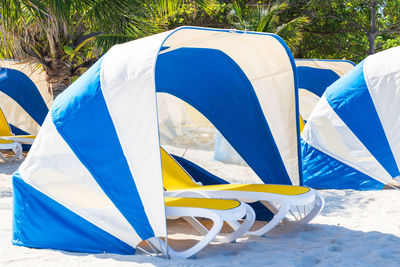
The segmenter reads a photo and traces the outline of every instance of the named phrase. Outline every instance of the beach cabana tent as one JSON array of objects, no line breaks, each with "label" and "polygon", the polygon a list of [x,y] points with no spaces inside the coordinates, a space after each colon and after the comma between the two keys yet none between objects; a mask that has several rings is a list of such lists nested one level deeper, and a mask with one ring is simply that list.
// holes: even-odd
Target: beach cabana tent
[{"label": "beach cabana tent", "polygon": [[[56,99],[26,159],[13,177],[14,199],[13,228],[13,243],[18,245],[90,252],[101,252],[132,253],[137,245],[144,239],[167,236],[166,227],[157,114],[156,91],[171,94],[186,101],[210,120],[243,157],[265,183],[301,184],[301,168],[299,164],[299,138],[297,96],[293,73],[294,63],[288,48],[278,36],[271,34],[186,27],[115,46],[80,78]],[[285,114],[286,120],[277,119],[275,114]]]},{"label": "beach cabana tent", "polygon": [[352,62],[347,60],[334,60],[312,59],[295,59],[297,68],[299,93],[300,110],[300,114],[304,120],[307,120],[318,101],[328,86],[329,86],[352,69],[356,65]]},{"label": "beach cabana tent", "polygon": [[302,133],[302,148],[304,179],[305,184],[317,188],[326,188],[368,190],[381,189],[393,179],[398,179],[399,175],[400,151],[400,84],[398,80],[400,76],[400,46],[373,55],[368,57],[352,70],[329,87],[321,98],[311,115]]},{"label": "beach cabana tent", "polygon": [[29,134],[36,135],[48,111],[48,106],[52,101],[52,96],[48,91],[47,84],[45,80],[45,74],[35,70],[30,66],[26,64],[21,64],[15,61],[3,60],[0,63],[0,90],[0,106],[14,134]]},{"label": "beach cabana tent", "polygon": [[[312,59],[295,59],[298,81],[299,109],[301,117],[300,124],[300,131],[304,127],[304,123],[302,120],[307,120],[315,106],[327,87],[351,70],[355,65],[353,62],[345,60],[334,60]],[[215,132],[215,150],[214,159],[222,162],[243,165],[244,163],[243,159],[239,156],[235,150],[225,139],[219,132]]]}]

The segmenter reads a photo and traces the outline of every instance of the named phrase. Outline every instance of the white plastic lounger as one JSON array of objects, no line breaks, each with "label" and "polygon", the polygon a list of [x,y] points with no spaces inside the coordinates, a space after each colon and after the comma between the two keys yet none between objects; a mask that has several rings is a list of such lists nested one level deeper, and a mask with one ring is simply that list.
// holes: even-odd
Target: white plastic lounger
[{"label": "white plastic lounger", "polygon": [[12,135],[8,136],[0,136],[0,140],[6,140],[13,141],[17,142],[21,144],[33,144],[34,140],[35,140],[36,136],[32,135]]},{"label": "white plastic lounger", "polygon": [[11,158],[7,158],[0,152],[0,158],[7,162],[13,161],[17,159],[22,159],[24,158],[22,154],[22,148],[21,144],[32,144],[36,136],[30,135],[13,135],[10,127],[1,109],[0,110],[0,150],[11,150],[16,154]]},{"label": "white plastic lounger", "polygon": [[6,162],[10,162],[15,160],[18,159],[22,159],[24,158],[22,154],[22,147],[18,142],[7,140],[1,140],[0,138],[0,150],[11,150],[14,152],[14,156],[10,158],[6,158],[1,152],[0,154],[0,158]]},{"label": "white plastic lounger", "polygon": [[[192,256],[209,244],[221,231],[224,222],[236,222],[245,217],[243,223],[237,226],[235,231],[217,241],[224,242],[232,242],[247,232],[254,223],[255,215],[253,210],[249,205],[233,200],[228,200],[193,198],[165,198],[166,210],[167,218],[184,217],[198,232],[204,236],[200,241],[193,246],[183,251],[176,251],[160,238],[152,238],[146,241],[155,255],[168,255],[172,258],[187,258]],[[196,218],[203,218],[211,220],[213,224],[209,230],[202,225]],[[146,253],[150,252],[140,247],[138,248]],[[168,253],[166,249],[168,246]]]},{"label": "white plastic lounger", "polygon": [[[163,170],[163,181],[167,197],[196,197],[209,198],[236,199],[246,202],[253,202],[260,201],[270,210],[275,214],[272,220],[256,230],[247,233],[260,236],[274,228],[277,224],[283,220],[290,220],[287,215],[292,214],[294,221],[301,223],[308,223],[321,212],[324,206],[324,200],[321,194],[317,191],[307,187],[299,186],[278,185],[256,184],[226,184],[203,186],[195,183],[189,174],[163,149],[161,149],[162,164]],[[230,225],[235,228],[239,227],[237,223],[231,221]],[[292,212],[297,210],[297,216]]]}]

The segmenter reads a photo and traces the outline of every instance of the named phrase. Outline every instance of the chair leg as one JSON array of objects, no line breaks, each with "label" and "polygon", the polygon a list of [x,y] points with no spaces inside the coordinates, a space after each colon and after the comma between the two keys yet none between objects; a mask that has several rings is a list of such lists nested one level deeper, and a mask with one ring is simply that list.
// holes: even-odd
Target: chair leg
[{"label": "chair leg", "polygon": [[[244,221],[241,225],[239,222],[235,221],[235,223],[233,227],[234,231],[234,232],[221,239],[219,239],[220,242],[224,242],[229,243],[234,241],[241,236],[248,232],[248,231],[254,223],[256,215],[255,214],[254,210],[247,204],[245,204],[246,208],[246,216]],[[228,223],[232,226],[229,222]]]},{"label": "chair leg", "polygon": [[[167,216],[179,216],[191,214],[194,217],[200,217],[212,220],[214,225],[211,228],[201,240],[193,246],[183,251],[176,251],[169,247],[168,248],[169,255],[173,258],[188,258],[192,256],[209,244],[217,235],[221,230],[223,225],[223,221],[219,215],[212,211],[204,209],[192,208],[173,208],[167,207]],[[161,251],[166,251],[165,248],[166,246],[164,241],[159,240],[163,247],[159,247],[156,242],[150,241],[155,246]],[[183,210],[187,210],[186,212]],[[188,214],[181,214],[186,213]]]},{"label": "chair leg", "polygon": [[204,235],[206,235],[208,233],[208,229],[205,228],[204,225],[195,218],[191,216],[184,216],[183,219],[188,223],[201,234]]},{"label": "chair leg", "polygon": [[8,162],[8,159],[4,157],[4,156],[0,151],[0,157],[4,162]]},{"label": "chair leg", "polygon": [[282,203],[282,204],[278,211],[275,215],[271,221],[270,221],[264,226],[257,230],[247,232],[251,235],[261,236],[265,234],[269,231],[271,230],[283,220],[281,219],[284,219],[286,215],[289,211],[290,205],[286,203]]},{"label": "chair leg", "polygon": [[23,150],[21,145],[18,143],[16,143],[16,145],[12,150],[14,151],[15,155],[12,160],[18,159],[22,159],[24,158],[22,154]]},{"label": "chair leg", "polygon": [[325,205],[325,201],[321,194],[318,191],[314,190],[315,194],[315,204],[312,210],[303,218],[298,222],[304,223],[308,223],[313,219],[321,212]]}]

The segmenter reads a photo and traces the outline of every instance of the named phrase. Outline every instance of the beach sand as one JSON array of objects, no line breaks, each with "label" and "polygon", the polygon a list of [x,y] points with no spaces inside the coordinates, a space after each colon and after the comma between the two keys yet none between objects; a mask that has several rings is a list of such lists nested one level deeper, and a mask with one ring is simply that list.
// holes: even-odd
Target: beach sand
[{"label": "beach sand", "polygon": [[[33,249],[11,245],[12,191],[11,178],[12,174],[18,167],[20,162],[15,163],[0,163],[0,266],[156,266],[265,266],[269,265],[286,266],[400,266],[400,260],[400,192],[392,190],[362,192],[350,190],[321,190],[326,200],[326,206],[320,215],[307,225],[288,223],[280,225],[263,237],[243,237],[235,243],[227,244],[213,243],[197,254],[195,259],[177,260],[170,260],[144,255],[125,256],[110,254],[85,254],[43,249]],[[241,166],[225,164],[210,161],[210,152],[189,151],[184,157],[194,157],[203,162],[202,166],[220,175],[231,173],[227,180],[239,182],[246,174],[250,180],[253,174]],[[178,239],[197,238],[199,237],[183,233],[189,230],[181,220],[168,220],[171,238]],[[182,152],[178,149],[173,151],[178,154]]]}]

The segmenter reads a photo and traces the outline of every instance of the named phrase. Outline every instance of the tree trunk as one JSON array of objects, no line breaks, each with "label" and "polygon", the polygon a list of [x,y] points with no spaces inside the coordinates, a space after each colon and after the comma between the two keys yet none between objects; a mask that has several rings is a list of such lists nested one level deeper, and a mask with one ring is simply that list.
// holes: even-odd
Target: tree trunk
[{"label": "tree trunk", "polygon": [[375,52],[375,40],[378,35],[377,28],[376,30],[376,25],[377,15],[376,17],[377,9],[377,0],[372,0],[371,5],[371,10],[370,8],[371,13],[370,26],[370,30],[367,35],[368,40],[369,44],[369,55],[374,54]]},{"label": "tree trunk", "polygon": [[71,68],[66,62],[56,58],[53,58],[48,60],[48,66],[46,69],[47,75],[47,79],[49,83],[53,96],[53,100],[68,87],[71,83]]},{"label": "tree trunk", "polygon": [[371,55],[375,53],[375,43],[376,35],[374,34],[369,33],[367,36],[369,44],[369,50],[368,54]]}]

